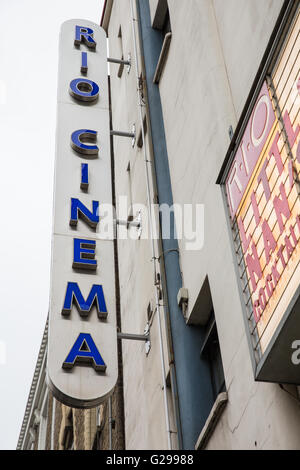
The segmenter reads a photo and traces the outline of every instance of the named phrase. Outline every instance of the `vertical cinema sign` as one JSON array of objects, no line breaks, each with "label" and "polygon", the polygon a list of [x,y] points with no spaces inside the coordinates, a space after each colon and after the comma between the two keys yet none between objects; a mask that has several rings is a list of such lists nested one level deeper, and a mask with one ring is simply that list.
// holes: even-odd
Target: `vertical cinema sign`
[{"label": "vertical cinema sign", "polygon": [[299,297],[300,275],[300,188],[299,181],[300,159],[300,26],[299,8],[271,73],[266,77],[249,118],[228,172],[223,181],[230,217],[241,282],[243,299],[245,303],[249,330],[256,363],[256,376],[262,380],[300,383],[300,372],[291,365],[290,357],[292,353],[291,347],[293,340],[300,338],[300,320]]},{"label": "vertical cinema sign", "polygon": [[53,234],[52,245],[52,260],[48,352],[48,382],[56,398],[68,405],[76,407],[91,407],[98,404],[111,394],[117,380],[117,345],[113,238],[104,231],[102,225],[102,208],[112,204],[108,82],[107,73],[106,36],[104,30],[95,24],[84,20],[69,20],[62,25],[60,37],[58,87]]}]

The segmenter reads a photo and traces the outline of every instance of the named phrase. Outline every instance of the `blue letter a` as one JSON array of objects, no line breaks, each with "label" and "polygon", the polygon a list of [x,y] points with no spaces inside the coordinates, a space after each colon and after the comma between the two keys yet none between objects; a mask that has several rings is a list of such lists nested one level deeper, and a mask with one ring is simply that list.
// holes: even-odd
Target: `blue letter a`
[{"label": "blue letter a", "polygon": [[106,369],[106,365],[103,360],[101,355],[98,350],[93,340],[91,335],[86,333],[80,333],[67,357],[63,363],[62,368],[70,369],[74,367],[75,363],[80,363],[92,365],[97,372],[104,372]]}]

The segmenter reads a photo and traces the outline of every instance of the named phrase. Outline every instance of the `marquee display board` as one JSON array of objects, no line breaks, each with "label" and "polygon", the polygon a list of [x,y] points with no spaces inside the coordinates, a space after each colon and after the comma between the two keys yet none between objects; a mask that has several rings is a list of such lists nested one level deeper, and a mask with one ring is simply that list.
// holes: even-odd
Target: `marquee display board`
[{"label": "marquee display board", "polygon": [[233,238],[233,244],[236,256],[241,288],[254,362],[255,376],[258,380],[300,384],[300,366],[293,359],[293,348],[300,347],[300,303],[299,296],[300,274],[300,188],[299,181],[300,159],[300,25],[299,8],[270,74],[266,76],[233,157],[232,162],[223,178],[225,196]]},{"label": "marquee display board", "polygon": [[68,21],[62,24],[59,45],[59,61],[54,202],[48,350],[47,376],[49,385],[56,398],[69,406],[85,408],[95,406],[107,398],[112,392],[117,380],[118,371],[113,238],[102,229],[102,207],[112,205],[112,197],[109,112],[106,34],[102,28],[91,22],[81,19]]}]

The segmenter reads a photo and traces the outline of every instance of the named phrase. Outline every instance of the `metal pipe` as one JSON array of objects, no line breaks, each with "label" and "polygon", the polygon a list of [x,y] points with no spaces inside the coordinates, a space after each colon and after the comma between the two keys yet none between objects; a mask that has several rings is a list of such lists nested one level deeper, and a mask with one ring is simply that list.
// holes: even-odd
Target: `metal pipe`
[{"label": "metal pipe", "polygon": [[141,226],[141,222],[139,221],[130,221],[118,219],[116,219],[116,222],[118,225],[127,226],[135,227],[140,228]]},{"label": "metal pipe", "polygon": [[132,340],[145,341],[145,342],[149,340],[149,334],[141,334],[143,335],[136,334],[124,333],[118,332],[117,335],[118,339],[125,339]]},{"label": "metal pipe", "polygon": [[112,400],[111,395],[108,399],[108,414],[109,432],[109,450],[112,450]]},{"label": "metal pipe", "polygon": [[147,159],[145,137],[143,111],[143,105],[140,84],[140,74],[137,47],[133,4],[133,0],[130,0],[132,28],[134,48],[136,78],[138,94],[139,111],[139,115],[142,137],[145,168],[148,213],[151,242],[151,246],[154,276],[155,296],[158,328],[161,365],[165,414],[166,427],[168,444],[168,448],[172,449],[170,422],[167,395],[166,374],[163,343],[159,298],[159,287],[157,284],[157,267],[156,269],[157,258],[155,254],[154,236],[153,223],[154,217],[152,217],[152,210],[148,166],[149,160]]},{"label": "metal pipe", "polygon": [[56,404],[56,400],[52,394],[52,414],[51,431],[51,450],[54,450],[54,441],[55,423],[55,418]]},{"label": "metal pipe", "polygon": [[120,59],[107,58],[107,61],[111,63],[121,64],[129,66],[131,65],[130,61],[126,60]]},{"label": "metal pipe", "polygon": [[131,132],[132,133],[128,132],[120,131],[111,130],[110,133],[113,136],[117,136],[126,137],[133,138],[131,139],[135,138],[135,133]]},{"label": "metal pipe", "polygon": [[[165,263],[165,254],[173,251],[177,251],[179,256],[178,246],[168,244],[166,249],[160,233],[158,241],[158,249],[161,254],[158,257],[160,267],[161,283],[163,293],[164,313],[164,317],[167,341],[168,358],[169,364],[170,388],[172,399],[173,409],[176,425],[176,433],[178,449],[182,449],[183,445],[181,416],[179,402],[179,398],[176,374],[173,342],[172,335],[172,324],[170,316],[169,288],[167,282],[167,278],[170,277],[170,268],[167,274]],[[152,114],[149,105],[149,86],[153,85],[153,77],[158,58],[155,59],[155,66],[147,76],[146,64],[142,59],[142,66],[143,74],[146,80],[146,95],[147,106],[145,108],[149,122],[149,136],[152,144],[150,147],[152,158],[152,183],[159,199],[167,202],[171,208],[173,201],[166,196],[168,190],[163,183],[164,192],[162,190],[162,180],[169,177],[166,174],[165,162],[160,166],[159,173],[156,172],[156,158],[160,161],[160,154],[158,155],[160,145],[165,146],[164,128],[162,124],[159,134],[157,131],[157,123],[155,126],[155,138],[160,144],[153,141],[153,121],[162,119],[162,112],[158,93],[153,96],[153,88],[150,88],[152,107]],[[145,44],[143,36],[144,27],[142,23],[144,18],[145,13],[144,9],[147,2],[142,2],[143,8],[142,12],[140,0],[136,0],[136,4],[141,53],[143,59],[145,52]],[[176,263],[173,263],[172,272],[177,271]],[[152,42],[150,34],[146,37]],[[156,110],[153,117],[153,108]],[[149,58],[146,59],[149,66]],[[157,37],[155,31],[154,35]]]}]

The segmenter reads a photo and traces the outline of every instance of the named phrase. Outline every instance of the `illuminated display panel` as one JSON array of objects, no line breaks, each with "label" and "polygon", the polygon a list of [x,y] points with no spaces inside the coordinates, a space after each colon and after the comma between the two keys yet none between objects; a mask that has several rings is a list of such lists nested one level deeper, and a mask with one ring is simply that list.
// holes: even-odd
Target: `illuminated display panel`
[{"label": "illuminated display panel", "polygon": [[298,7],[298,12],[271,74],[265,79],[229,170],[225,183],[225,190],[233,234],[235,248],[255,359],[258,363],[266,351],[300,283],[300,187],[299,182],[300,160],[300,51],[300,24]]}]

